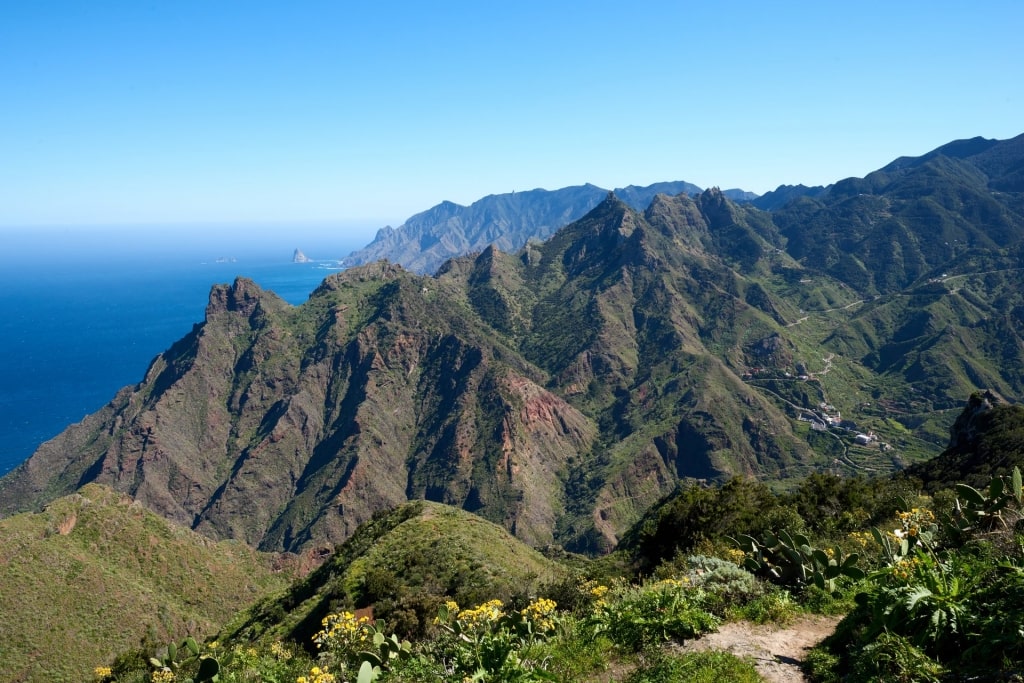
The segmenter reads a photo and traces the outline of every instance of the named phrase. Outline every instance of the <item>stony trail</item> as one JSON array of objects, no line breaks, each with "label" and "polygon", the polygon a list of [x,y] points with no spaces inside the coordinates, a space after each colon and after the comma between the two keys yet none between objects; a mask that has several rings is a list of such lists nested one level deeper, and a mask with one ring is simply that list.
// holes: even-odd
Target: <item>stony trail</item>
[{"label": "stony trail", "polygon": [[748,657],[752,659],[763,678],[770,683],[800,683],[807,681],[800,668],[800,662],[808,650],[833,632],[841,617],[808,616],[800,618],[786,626],[752,624],[748,622],[734,622],[723,624],[716,633],[707,634],[697,640],[689,641],[682,647],[682,651],[697,651],[711,649],[728,651],[740,657]]}]

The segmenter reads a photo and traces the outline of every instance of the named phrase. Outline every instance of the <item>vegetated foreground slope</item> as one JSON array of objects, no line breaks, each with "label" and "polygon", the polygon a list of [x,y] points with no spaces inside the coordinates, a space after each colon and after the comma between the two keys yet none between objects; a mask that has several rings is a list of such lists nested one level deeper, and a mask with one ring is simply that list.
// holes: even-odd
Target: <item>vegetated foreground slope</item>
[{"label": "vegetated foreground slope", "polygon": [[[563,556],[566,565],[547,560],[497,526],[465,511],[426,501],[409,502],[362,525],[322,567],[284,593],[264,600],[239,615],[219,635],[216,651],[246,652],[227,668],[291,681],[315,666],[297,648],[320,657],[315,665],[334,672],[364,658],[370,634],[411,639],[383,669],[386,680],[439,680],[483,670],[528,674],[542,668],[554,681],[639,680],[645,672],[665,680],[687,680],[712,667],[728,680],[741,680],[738,670],[722,671],[727,660],[675,659],[681,644],[684,651],[721,649],[758,659],[757,669],[766,680],[801,680],[798,659],[814,669],[816,679],[917,680],[921,670],[935,678],[943,670],[966,679],[1002,680],[1020,669],[1022,646],[1018,635],[1004,627],[1021,613],[1021,544],[1013,542],[1012,522],[1020,517],[1020,472],[999,486],[987,485],[972,494],[973,503],[952,500],[968,490],[961,486],[934,497],[919,495],[918,482],[903,476],[870,479],[812,475],[787,494],[773,494],[764,484],[736,478],[719,487],[686,486],[665,500],[660,512],[627,534],[636,541],[661,526],[664,542],[646,547],[625,542],[615,556],[594,561]],[[951,442],[970,452],[968,441],[989,443],[988,456],[998,463],[1020,452],[1019,407],[993,407],[991,397],[975,395],[956,422]],[[780,585],[772,587],[736,565],[735,539],[746,533],[762,539],[770,529],[792,544],[785,531],[807,545],[792,554],[764,555],[774,566],[754,562],[760,576]],[[849,568],[831,594],[792,570],[794,560],[823,581],[820,567],[831,558]],[[557,622],[520,631],[517,615],[547,601],[535,597],[557,598]],[[839,617],[803,617],[788,628],[779,623],[801,609],[851,612],[825,644],[810,656],[806,649],[833,631]],[[955,513],[962,509],[980,510],[987,494],[1006,503],[977,527]],[[510,618],[481,619],[481,610],[465,607],[486,602]],[[464,607],[455,617],[464,639],[445,630],[457,608],[450,600]],[[610,578],[635,579],[635,570],[658,577],[633,585]],[[759,626],[733,621],[739,614],[758,620]],[[902,547],[887,540],[902,534],[907,541]],[[634,653],[645,644],[650,648],[638,662]],[[369,616],[376,620],[373,627],[359,625]],[[950,526],[939,541],[939,524]],[[866,531],[897,527],[896,533]]]},{"label": "vegetated foreground slope", "polygon": [[372,608],[375,618],[384,619],[390,628],[404,634],[418,633],[429,627],[446,598],[464,605],[480,604],[496,598],[505,599],[534,595],[539,586],[566,578],[568,571],[562,564],[548,559],[509,534],[506,530],[473,514],[449,506],[423,501],[412,501],[380,515],[360,527],[323,565],[280,595],[267,598],[235,617],[222,634],[227,640],[284,639],[308,646],[326,614],[344,604],[359,609]]},{"label": "vegetated foreground slope", "polygon": [[[164,515],[216,537],[239,538],[265,549],[297,549],[342,541],[373,514],[412,499],[434,500],[477,512],[535,546],[558,543],[574,549],[607,550],[644,511],[684,479],[715,479],[737,474],[775,481],[816,471],[882,473],[939,452],[951,414],[968,393],[989,386],[1010,399],[1021,395],[1021,195],[1003,188],[1017,140],[987,146],[979,158],[937,156],[835,185],[773,213],[734,203],[715,189],[694,197],[657,195],[642,214],[610,195],[582,219],[512,256],[494,248],[449,262],[430,278],[382,262],[333,275],[301,306],[293,308],[246,280],[213,288],[205,322],[155,360],[141,384],[122,390],[109,405],[48,443],[0,483],[0,512],[34,507],[93,480],[110,484]],[[934,246],[937,220],[962,247]]]},{"label": "vegetated foreground slope", "polygon": [[236,541],[213,542],[203,536],[167,522],[124,495],[91,483],[73,495],[56,500],[41,513],[25,513],[0,521],[0,670],[0,681],[65,681],[77,683],[92,678],[92,668],[147,638],[162,643],[189,631],[198,637],[212,634],[233,614],[254,601],[284,588],[294,576],[291,571],[272,571],[271,559]]}]

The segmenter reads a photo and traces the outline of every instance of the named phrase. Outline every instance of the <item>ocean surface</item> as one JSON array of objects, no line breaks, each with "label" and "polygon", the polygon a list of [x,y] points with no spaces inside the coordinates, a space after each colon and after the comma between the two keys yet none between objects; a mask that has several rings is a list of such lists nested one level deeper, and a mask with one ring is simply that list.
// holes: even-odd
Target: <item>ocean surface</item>
[{"label": "ocean surface", "polygon": [[190,251],[153,244],[127,252],[90,249],[82,242],[49,243],[46,251],[18,249],[19,258],[11,257],[14,240],[7,238],[0,259],[0,477],[32,454],[38,445],[109,402],[120,388],[141,381],[152,359],[190,331],[195,323],[202,322],[211,286],[245,275],[294,305],[301,304],[325,277],[338,270],[337,259],[364,244],[366,240],[331,246],[331,259],[305,263],[291,263],[294,248],[253,246],[236,256],[214,250],[207,259]]}]

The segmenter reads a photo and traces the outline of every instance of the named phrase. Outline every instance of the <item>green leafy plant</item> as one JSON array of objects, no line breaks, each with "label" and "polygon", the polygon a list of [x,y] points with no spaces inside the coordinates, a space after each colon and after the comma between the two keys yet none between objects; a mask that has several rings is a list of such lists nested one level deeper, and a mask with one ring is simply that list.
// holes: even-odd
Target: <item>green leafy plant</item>
[{"label": "green leafy plant", "polygon": [[836,593],[836,580],[843,576],[857,581],[865,577],[865,572],[858,567],[859,554],[853,553],[845,556],[839,547],[824,549],[813,547],[809,539],[803,534],[792,534],[784,530],[777,534],[765,532],[762,542],[750,536],[740,535],[735,542],[747,555],[742,566],[755,574],[784,586],[800,589],[812,583],[821,589]]},{"label": "green leafy plant", "polygon": [[917,646],[929,643],[939,646],[952,643],[957,637],[963,635],[970,613],[969,601],[974,577],[968,572],[960,571],[960,565],[954,561],[942,561],[923,549],[919,549],[910,557],[904,558],[892,567],[880,571],[878,579],[882,585],[878,590],[861,598],[861,602],[869,606],[873,617],[868,633],[869,637],[878,636],[885,632],[896,633],[906,637]]},{"label": "green leafy plant", "polygon": [[964,483],[958,483],[955,487],[956,497],[953,510],[942,518],[943,529],[949,534],[961,539],[977,531],[988,531],[1000,528],[1007,528],[1007,513],[1013,508],[1019,509],[1024,503],[1024,488],[1022,488],[1022,476],[1020,468],[1015,466],[1008,477],[997,476],[992,478],[983,491]]},{"label": "green leafy plant", "polygon": [[382,620],[369,625],[371,649],[361,650],[358,655],[365,663],[369,663],[376,668],[388,667],[396,660],[409,657],[412,653],[412,647],[409,640],[400,640],[396,634],[385,635],[385,628]]},{"label": "green leafy plant", "polygon": [[632,652],[646,650],[670,640],[692,639],[717,628],[720,620],[702,607],[707,595],[703,589],[691,587],[684,576],[683,580],[665,579],[642,586],[631,586],[619,589],[596,603],[591,622],[595,632],[606,636],[619,647]]},{"label": "green leafy plant", "polygon": [[871,643],[867,644],[854,660],[854,679],[861,681],[890,681],[894,683],[937,683],[943,679],[946,669],[907,639],[899,635],[882,631]]},{"label": "green leafy plant", "polygon": [[728,652],[712,651],[689,653],[676,656],[655,657],[653,662],[641,667],[626,679],[626,683],[674,683],[685,680],[689,683],[719,683],[726,681],[733,683],[758,683],[763,680],[750,660],[740,658]]},{"label": "green leafy plant", "polygon": [[233,653],[227,652],[219,658],[211,652],[216,649],[216,643],[212,644],[208,653],[202,653],[200,647],[194,638],[188,636],[179,647],[172,643],[167,646],[162,656],[151,657],[150,663],[154,670],[153,679],[179,680],[185,683],[213,683],[219,681],[222,667],[230,664],[233,659]]}]

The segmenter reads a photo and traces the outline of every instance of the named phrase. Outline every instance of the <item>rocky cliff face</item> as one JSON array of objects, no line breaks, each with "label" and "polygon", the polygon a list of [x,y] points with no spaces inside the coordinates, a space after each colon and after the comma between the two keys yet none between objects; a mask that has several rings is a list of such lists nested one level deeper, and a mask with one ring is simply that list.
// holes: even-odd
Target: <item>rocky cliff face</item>
[{"label": "rocky cliff face", "polygon": [[590,420],[536,383],[539,372],[483,340],[487,333],[474,320],[447,314],[447,294],[434,283],[379,264],[329,278],[306,306],[295,310],[246,279],[212,289],[205,323],[153,362],[141,384],[124,390],[104,409],[45,445],[2,484],[6,508],[44,503],[52,494],[95,480],[129,492],[158,513],[216,537],[234,537],[262,547],[299,548],[314,542],[341,541],[376,512],[414,497],[425,497],[487,512],[535,544],[549,543],[565,502],[562,487],[568,455],[588,448],[597,431]]},{"label": "rocky cliff face", "polygon": [[994,476],[1009,475],[1014,467],[1024,467],[1024,407],[1010,404],[989,390],[972,394],[950,430],[950,441],[945,451],[933,459],[911,467],[908,472],[923,481],[927,489],[934,490],[964,482],[980,489],[986,487]]}]

